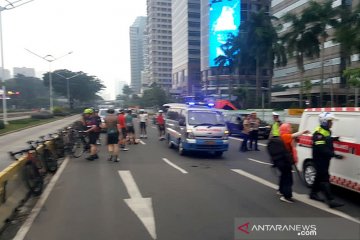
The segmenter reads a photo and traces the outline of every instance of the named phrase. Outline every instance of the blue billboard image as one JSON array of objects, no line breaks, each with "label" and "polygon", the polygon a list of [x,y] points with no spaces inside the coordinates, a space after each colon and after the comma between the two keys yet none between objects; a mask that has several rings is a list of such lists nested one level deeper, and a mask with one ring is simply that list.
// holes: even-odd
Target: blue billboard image
[{"label": "blue billboard image", "polygon": [[228,38],[228,34],[232,33],[233,35],[237,34],[240,23],[240,13],[241,7],[240,0],[210,0],[209,3],[210,8],[209,11],[209,66],[213,67],[217,66],[214,59],[219,56],[224,54],[221,49],[221,45],[225,44]]}]

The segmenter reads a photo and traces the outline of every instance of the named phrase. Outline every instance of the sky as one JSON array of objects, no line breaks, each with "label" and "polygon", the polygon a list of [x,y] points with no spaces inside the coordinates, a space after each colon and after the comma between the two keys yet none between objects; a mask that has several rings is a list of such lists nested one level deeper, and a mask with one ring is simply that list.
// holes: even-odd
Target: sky
[{"label": "sky", "polygon": [[[107,88],[102,95],[106,98],[115,98],[115,83],[122,81],[130,83],[130,57],[129,28],[133,23],[137,16],[146,16],[146,0],[35,0],[14,9],[1,11],[4,57],[4,67],[12,71],[13,67],[20,67],[35,68],[37,73],[45,72],[49,70],[49,63],[25,50],[25,48],[43,57],[50,55],[58,58],[72,51],[73,53],[63,57],[51,63],[51,70],[66,69],[75,72],[82,71],[88,74],[99,78]],[[4,7],[8,2],[4,0],[0,0],[0,6]],[[14,2],[19,0],[8,0]]]}]

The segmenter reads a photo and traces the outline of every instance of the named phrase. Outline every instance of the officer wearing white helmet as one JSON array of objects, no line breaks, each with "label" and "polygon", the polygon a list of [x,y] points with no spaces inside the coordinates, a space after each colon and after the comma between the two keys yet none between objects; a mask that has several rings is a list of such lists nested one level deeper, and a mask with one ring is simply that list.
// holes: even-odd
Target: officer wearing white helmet
[{"label": "officer wearing white helmet", "polygon": [[[312,140],[313,140],[312,146],[313,152],[312,151],[316,172],[315,180],[309,197],[314,200],[320,201],[324,201],[328,204],[330,208],[334,208],[338,207],[343,206],[343,204],[335,201],[333,195],[331,191],[329,179],[330,177],[329,172],[330,160],[334,157],[341,160],[344,156],[335,154],[333,144],[333,140],[338,140],[331,136],[331,128],[333,124],[334,117],[333,113],[328,112],[324,112],[319,115],[319,119],[320,125],[315,130],[313,134]],[[318,195],[319,192],[323,192],[325,196],[325,200]]]},{"label": "officer wearing white helmet", "polygon": [[271,131],[271,137],[278,137],[280,136],[280,132],[279,130],[280,126],[282,123],[279,118],[279,114],[275,112],[272,112],[274,123],[272,124]]}]

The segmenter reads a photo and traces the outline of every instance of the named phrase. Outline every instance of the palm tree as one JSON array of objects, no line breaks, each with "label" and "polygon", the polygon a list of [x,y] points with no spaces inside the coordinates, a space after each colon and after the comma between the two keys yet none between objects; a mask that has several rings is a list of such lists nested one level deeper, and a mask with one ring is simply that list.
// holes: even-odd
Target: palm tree
[{"label": "palm tree", "polygon": [[[340,43],[340,53],[341,57],[345,60],[343,65],[341,65],[340,71],[344,71],[346,68],[351,66],[351,54],[359,52],[360,48],[360,40],[359,42],[360,36],[359,37],[360,29],[360,4],[355,8],[353,12],[350,6],[342,5],[339,10],[340,14],[341,21],[338,22],[335,26],[334,41]],[[349,99],[349,94],[346,94],[346,105]],[[349,84],[347,84],[347,88],[350,88]]]},{"label": "palm tree", "polygon": [[235,42],[236,40],[234,35],[233,34],[229,34],[226,43],[221,46],[221,49],[224,54],[225,55],[219,55],[219,56],[215,58],[215,62],[221,72],[226,67],[229,71],[230,76],[229,83],[229,90],[228,88],[229,96],[229,100],[231,101],[232,88],[233,76],[238,65],[238,58],[237,56],[239,51],[237,47]]},{"label": "palm tree", "polygon": [[320,43],[316,35],[311,28],[307,28],[308,19],[306,19],[306,15],[299,16],[289,13],[283,17],[284,21],[291,24],[292,28],[288,32],[283,35],[282,40],[286,45],[286,49],[289,57],[295,57],[297,67],[300,73],[299,103],[299,107],[302,108],[303,106],[303,95],[302,91],[304,83],[304,78],[305,70],[304,63],[305,57],[319,57],[319,53],[320,51],[319,47]]},{"label": "palm tree", "polygon": [[336,26],[337,22],[338,11],[332,7],[332,0],[326,0],[326,2],[320,4],[320,3],[313,1],[310,2],[309,5],[304,12],[304,17],[309,22],[307,23],[310,27],[312,32],[318,36],[321,46],[321,71],[320,92],[320,104],[322,107],[323,99],[323,91],[324,69],[324,61],[325,43],[329,37],[327,26]]},{"label": "palm tree", "polygon": [[354,103],[354,107],[358,107],[358,91],[360,87],[360,69],[358,68],[356,69],[345,69],[343,73],[344,77],[346,77],[348,81],[347,81],[350,86],[354,87],[355,91],[354,99],[355,99]]},{"label": "palm tree", "polygon": [[[256,86],[255,101],[257,108],[259,105],[260,92],[262,85],[260,81],[260,74],[261,68],[265,67],[272,68],[275,55],[281,56],[273,50],[279,50],[275,46],[278,40],[277,29],[273,26],[272,22],[279,19],[273,16],[268,16],[270,15],[264,11],[266,10],[261,10],[258,12],[253,12],[248,20],[244,24],[240,26],[240,32],[243,37],[241,41],[243,48],[240,49],[240,54],[245,54],[248,56],[243,56],[243,59],[251,57],[253,59],[245,62],[255,63],[256,75]],[[279,60],[283,58],[279,58]],[[280,63],[281,61],[277,61]]]}]

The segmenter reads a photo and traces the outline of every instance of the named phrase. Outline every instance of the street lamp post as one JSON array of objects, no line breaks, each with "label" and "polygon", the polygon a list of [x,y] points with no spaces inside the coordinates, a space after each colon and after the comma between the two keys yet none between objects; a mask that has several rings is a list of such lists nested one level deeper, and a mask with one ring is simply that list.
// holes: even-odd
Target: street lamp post
[{"label": "street lamp post", "polygon": [[70,88],[69,79],[71,79],[83,74],[84,73],[78,73],[72,76],[68,77],[66,77],[60,74],[55,72],[55,74],[61,77],[62,77],[67,80],[67,96],[69,107],[71,110],[70,94]]},{"label": "street lamp post", "polygon": [[8,4],[4,6],[0,6],[0,44],[1,58],[2,66],[1,64],[2,69],[1,73],[2,91],[3,114],[3,120],[4,124],[8,124],[7,119],[7,109],[6,96],[5,77],[5,69],[4,58],[3,43],[2,24],[2,11],[6,10],[10,10],[30,2],[34,0],[31,0],[25,1],[19,0],[12,2],[8,1],[7,0]]},{"label": "street lamp post", "polygon": [[39,55],[33,52],[28,49],[24,49],[26,50],[32,54],[48,62],[49,64],[49,89],[50,107],[50,111],[53,112],[53,94],[52,81],[51,64],[53,62],[68,55],[72,54],[72,51],[69,52],[57,58],[52,55],[48,55],[44,56]]}]

